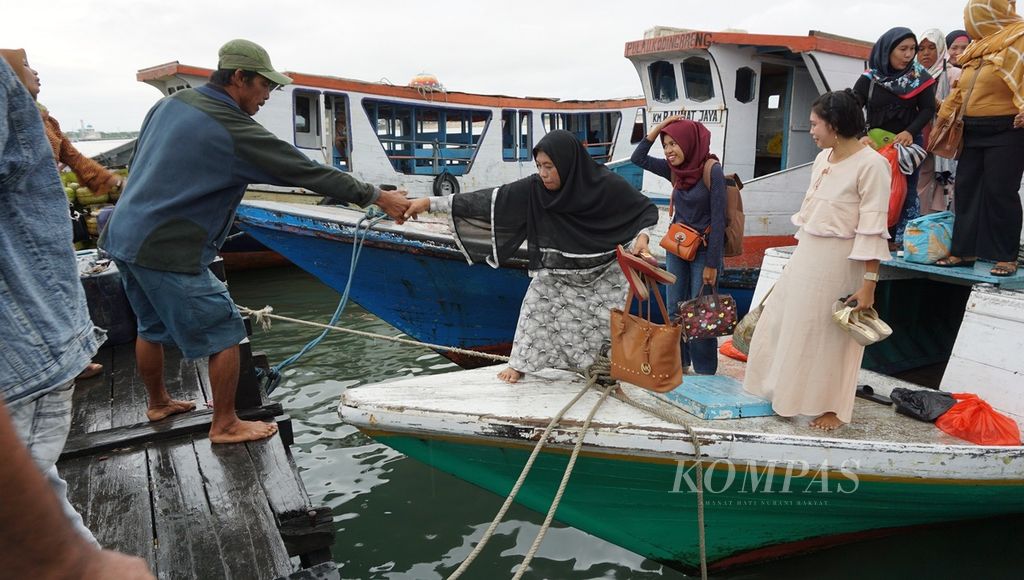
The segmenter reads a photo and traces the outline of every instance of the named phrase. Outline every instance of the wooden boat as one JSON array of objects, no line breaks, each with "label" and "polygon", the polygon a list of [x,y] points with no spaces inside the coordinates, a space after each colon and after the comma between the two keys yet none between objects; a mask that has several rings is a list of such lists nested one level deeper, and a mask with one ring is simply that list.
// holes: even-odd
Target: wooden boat
[{"label": "wooden boat", "polygon": [[[624,399],[609,399],[597,412],[555,518],[652,559],[693,573],[701,565],[696,492],[702,481],[706,558],[712,571],[749,564],[920,526],[1024,513],[1024,446],[980,446],[949,436],[932,425],[894,413],[894,408],[857,398],[853,423],[827,435],[800,421],[760,415],[765,404],[739,391],[745,364],[721,357],[718,377],[685,376],[682,386],[664,397],[623,384]],[[339,409],[341,417],[373,438],[405,454],[500,495],[508,494],[547,423],[586,383],[568,371],[542,371],[512,386],[497,380],[494,367],[357,387],[345,391]],[[961,273],[893,261],[884,265],[881,297],[917,280],[931,297],[966,289],[968,311],[917,311],[916,318],[958,319],[941,385],[942,390],[974,392],[1019,423],[1024,425],[1024,365],[1018,355],[1024,322],[1024,291],[994,287],[984,270]],[[547,512],[585,417],[599,397],[593,388],[566,414],[538,458],[516,501],[537,511]],[[758,297],[773,284],[790,252],[770,249],[758,286]],[[865,369],[858,380],[886,396],[896,387],[925,388]],[[1024,287],[1024,275],[1004,282],[1011,289]],[[896,320],[894,339],[906,330],[905,320]],[[930,344],[945,349],[943,339]]]}]

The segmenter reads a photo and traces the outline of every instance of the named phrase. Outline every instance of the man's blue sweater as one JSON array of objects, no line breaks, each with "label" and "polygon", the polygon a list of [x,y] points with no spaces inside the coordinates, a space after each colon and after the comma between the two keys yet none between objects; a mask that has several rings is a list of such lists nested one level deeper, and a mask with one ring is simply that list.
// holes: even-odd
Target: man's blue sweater
[{"label": "man's blue sweater", "polygon": [[373,185],[364,183],[343,172],[313,162],[291,144],[282,141],[246,114],[224,90],[211,85],[180,91],[158,102],[146,116],[137,142],[127,186],[99,240],[100,247],[122,261],[157,270],[195,274],[210,265],[226,237],[246,188],[250,182],[302,187],[324,195],[365,206],[375,202],[380,193]]}]

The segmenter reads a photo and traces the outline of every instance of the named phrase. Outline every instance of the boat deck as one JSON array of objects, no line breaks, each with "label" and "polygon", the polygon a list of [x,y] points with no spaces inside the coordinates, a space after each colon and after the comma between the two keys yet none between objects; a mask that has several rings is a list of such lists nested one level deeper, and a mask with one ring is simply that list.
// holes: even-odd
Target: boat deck
[{"label": "boat deck", "polygon": [[[342,406],[361,407],[414,414],[442,413],[543,427],[584,385],[583,379],[568,371],[548,370],[526,376],[513,386],[496,379],[497,366],[458,372],[457,382],[451,375],[429,376],[360,387],[346,391]],[[653,405],[677,420],[700,430],[759,433],[838,440],[897,442],[908,444],[972,446],[969,442],[950,436],[934,426],[896,413],[893,407],[857,398],[851,423],[829,434],[809,426],[811,417],[791,419],[775,416],[728,419],[703,419],[686,412],[656,395],[627,384],[624,388],[627,396],[648,405]],[[680,432],[683,428],[676,422],[669,422],[610,397],[595,416],[592,423],[594,429]],[[919,390],[923,387],[862,369],[858,383],[871,385],[875,392],[887,396],[896,386]],[[567,412],[560,426],[565,429],[580,425],[599,397],[599,392],[592,390]],[[742,381],[746,364],[720,355],[719,373]]]},{"label": "boat deck", "polygon": [[[133,344],[102,348],[96,360],[104,365],[104,374],[78,382],[74,396],[72,430],[57,468],[68,483],[68,496],[103,546],[141,557],[159,578],[338,578],[331,551],[334,533],[330,508],[312,505],[290,454],[291,421],[278,404],[263,400],[253,383],[240,382],[239,414],[245,418],[278,421],[280,433],[268,440],[239,444],[213,445],[206,436],[212,415],[208,375],[205,364],[182,360],[175,350],[166,350],[167,387],[172,397],[197,401],[197,410],[153,423],[145,420],[146,395],[136,371]],[[247,343],[242,344],[242,361],[252,367]]]}]

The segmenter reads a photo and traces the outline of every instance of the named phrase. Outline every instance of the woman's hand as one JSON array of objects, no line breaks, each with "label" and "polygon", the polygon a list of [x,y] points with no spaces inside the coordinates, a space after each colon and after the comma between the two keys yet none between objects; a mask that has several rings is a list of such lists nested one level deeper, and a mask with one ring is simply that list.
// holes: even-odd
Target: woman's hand
[{"label": "woman's hand", "polygon": [[717,276],[718,272],[717,268],[709,267],[705,267],[703,270],[703,283],[714,287],[717,281]]},{"label": "woman's hand", "polygon": [[899,145],[908,146],[913,144],[913,137],[910,133],[906,131],[902,131],[894,137],[893,142],[894,145]]},{"label": "woman's hand", "polygon": [[632,246],[632,253],[635,255],[640,256],[644,254],[649,254],[649,238],[647,234],[641,232],[637,237]]},{"label": "woman's hand", "polygon": [[852,305],[855,300],[856,304],[853,311],[862,311],[872,308],[875,300],[874,296],[875,290],[875,282],[866,281],[859,289],[844,302],[848,305]]},{"label": "woman's hand", "polygon": [[647,135],[647,140],[653,142],[658,136],[666,125],[679,120],[683,119],[683,115],[673,115],[668,117],[651,129]]},{"label": "woman's hand", "polygon": [[115,174],[111,174],[107,181],[106,180],[96,193],[96,194],[101,195],[113,192],[119,191],[123,184],[123,178],[119,175]]},{"label": "woman's hand", "polygon": [[1015,128],[1024,128],[1024,109],[1021,109],[1019,113],[1015,116],[1013,126]]},{"label": "woman's hand", "polygon": [[405,213],[405,219],[410,219],[408,218],[416,219],[419,214],[429,211],[430,205],[430,199],[426,197],[416,198],[417,199],[410,200],[409,207]]},{"label": "woman's hand", "polygon": [[869,137],[865,136],[859,139],[860,143],[872,149],[876,149],[876,145],[873,139]]}]

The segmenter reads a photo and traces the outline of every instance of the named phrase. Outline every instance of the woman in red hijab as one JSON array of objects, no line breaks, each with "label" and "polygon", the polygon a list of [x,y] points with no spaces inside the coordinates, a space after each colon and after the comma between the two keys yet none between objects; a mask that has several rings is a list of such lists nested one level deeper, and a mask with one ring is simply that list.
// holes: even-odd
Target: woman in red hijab
[{"label": "woman in red hijab", "polygon": [[[669,252],[666,256],[667,269],[677,276],[677,282],[668,288],[668,304],[673,308],[679,303],[696,297],[703,291],[707,293],[716,291],[718,275],[723,267],[724,236],[726,209],[726,184],[721,164],[715,164],[712,170],[710,190],[703,182],[704,165],[710,159],[718,160],[710,151],[711,132],[702,124],[673,115],[653,128],[637,147],[632,156],[631,161],[646,170],[670,180],[673,186],[670,207],[672,223],[682,223],[704,234],[706,243],[701,247],[692,261],[685,261]],[[711,338],[683,342],[681,350],[684,371],[691,363],[696,374],[715,374],[717,370],[717,339]],[[659,135],[666,159],[649,156],[649,150]],[[642,235],[633,250],[639,253],[647,252],[646,244]]]}]

